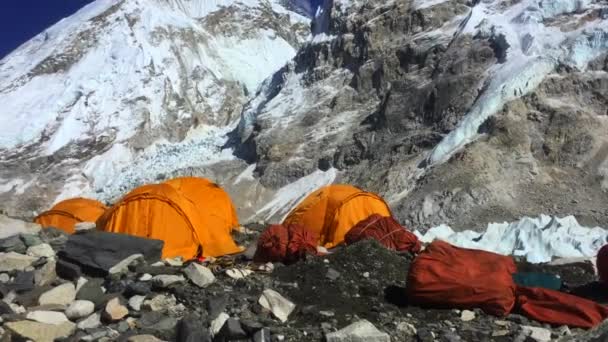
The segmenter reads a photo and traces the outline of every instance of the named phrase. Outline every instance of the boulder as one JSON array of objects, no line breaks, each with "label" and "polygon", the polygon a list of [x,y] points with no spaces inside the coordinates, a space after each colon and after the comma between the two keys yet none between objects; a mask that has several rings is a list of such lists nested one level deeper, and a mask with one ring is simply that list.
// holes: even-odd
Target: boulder
[{"label": "boulder", "polygon": [[137,254],[141,254],[146,261],[150,263],[160,260],[164,241],[149,239],[123,234],[104,232],[95,230],[79,234],[74,234],[70,236],[63,250],[59,256],[73,263],[79,264],[84,272],[92,275],[107,274],[111,269],[122,261],[131,256]]},{"label": "boulder", "polygon": [[99,313],[94,313],[92,314],[86,318],[78,322],[77,325],[78,329],[82,330],[91,329],[97,328],[101,326],[101,314]]},{"label": "boulder", "polygon": [[35,234],[39,232],[41,228],[39,224],[24,221],[16,219],[10,218],[4,215],[0,215],[0,239],[2,239],[23,233],[30,234]]},{"label": "boulder", "polygon": [[120,298],[116,297],[107,302],[105,308],[102,313],[102,318],[110,322],[114,322],[122,319],[129,314],[129,310],[125,306],[120,303]]},{"label": "boulder", "polygon": [[185,281],[185,277],[178,275],[157,275],[152,278],[151,281],[154,286],[160,288],[166,288],[174,284],[180,283]]},{"label": "boulder", "polygon": [[63,323],[68,322],[68,319],[64,313],[55,311],[31,311],[26,316],[27,319],[35,321],[41,323],[56,325],[62,324]]},{"label": "boulder", "polygon": [[76,300],[67,308],[65,313],[67,317],[72,320],[76,320],[81,318],[86,317],[92,314],[95,308],[95,304],[93,302],[86,300]]},{"label": "boulder", "polygon": [[57,339],[69,337],[74,331],[76,325],[73,323],[68,321],[58,325],[48,324],[25,320],[24,321],[8,322],[4,324],[4,327],[16,335],[24,339],[31,340],[37,342],[52,342]]},{"label": "boulder", "polygon": [[200,319],[196,317],[192,316],[188,316],[183,318],[179,323],[177,329],[177,342],[212,342],[211,336],[207,330],[203,325]]},{"label": "boulder", "polygon": [[28,248],[26,254],[33,257],[39,258],[43,257],[47,258],[51,258],[55,256],[55,252],[51,246],[48,244],[44,243],[38,245],[32,246]]},{"label": "boulder", "polygon": [[37,258],[30,256],[17,253],[13,252],[9,252],[5,253],[0,253],[0,272],[4,272],[23,271],[27,268],[31,266],[37,259]]},{"label": "boulder", "polygon": [[275,291],[270,289],[265,289],[262,294],[258,301],[261,306],[272,312],[274,316],[282,322],[287,322],[288,317],[295,308],[295,304],[283,297],[282,295]]},{"label": "boulder", "polygon": [[1,239],[0,240],[0,252],[13,252],[23,254],[26,252],[27,247],[22,240],[19,235],[14,235]]},{"label": "boulder", "polygon": [[71,283],[64,283],[44,293],[40,296],[38,301],[40,305],[50,304],[69,305],[74,301],[76,295],[75,286]]},{"label": "boulder", "polygon": [[34,272],[34,282],[36,286],[43,286],[48,285],[55,281],[57,277],[56,272],[56,261],[53,259],[48,259],[46,263],[41,267]]},{"label": "boulder", "polygon": [[146,297],[142,295],[136,295],[134,296],[133,296],[129,299],[128,304],[130,308],[136,311],[140,311],[141,309],[141,307]]},{"label": "boulder", "polygon": [[214,274],[208,268],[203,266],[196,263],[190,263],[183,271],[188,278],[192,282],[199,287],[204,288],[211,284],[216,280]]},{"label": "boulder", "polygon": [[80,278],[82,274],[81,268],[77,264],[69,262],[65,260],[59,259],[56,264],[56,274],[60,277],[67,280],[73,281]]},{"label": "boulder", "polygon": [[378,330],[373,324],[366,320],[360,320],[338,331],[326,334],[326,341],[329,342],[390,342],[390,336],[387,334]]}]

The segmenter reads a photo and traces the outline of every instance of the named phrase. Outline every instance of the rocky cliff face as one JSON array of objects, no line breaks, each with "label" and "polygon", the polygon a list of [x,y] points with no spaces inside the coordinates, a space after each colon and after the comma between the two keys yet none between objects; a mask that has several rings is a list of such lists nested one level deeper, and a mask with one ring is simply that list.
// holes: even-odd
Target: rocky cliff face
[{"label": "rocky cliff face", "polygon": [[242,155],[256,161],[255,173],[263,184],[270,187],[286,187],[295,180],[317,173],[336,174],[329,181],[349,182],[380,193],[390,200],[396,215],[405,223],[423,231],[431,226],[446,222],[459,227],[479,228],[487,222],[543,213],[574,214],[587,224],[608,224],[608,213],[601,207],[607,198],[605,193],[607,73],[606,54],[608,43],[607,6],[603,1],[398,1],[328,1],[313,25],[314,38],[300,50],[292,62],[266,81],[259,95],[246,106],[239,127]]}]

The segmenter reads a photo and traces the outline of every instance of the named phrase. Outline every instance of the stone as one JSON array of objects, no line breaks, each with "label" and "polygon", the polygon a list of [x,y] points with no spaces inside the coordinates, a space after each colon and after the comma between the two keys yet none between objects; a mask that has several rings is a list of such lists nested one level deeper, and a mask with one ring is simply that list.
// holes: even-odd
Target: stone
[{"label": "stone", "polygon": [[61,324],[68,321],[68,319],[65,314],[61,312],[51,311],[34,311],[27,313],[26,318],[37,322],[55,325]]},{"label": "stone", "polygon": [[467,322],[475,319],[476,315],[475,316],[475,312],[468,310],[463,310],[461,313],[461,319],[463,322]]},{"label": "stone", "polygon": [[327,278],[331,280],[335,280],[339,278],[340,277],[340,273],[334,269],[332,268],[330,268],[327,270],[326,277]]},{"label": "stone", "polygon": [[338,331],[326,334],[326,341],[329,342],[390,342],[390,338],[389,335],[377,329],[373,324],[366,320],[360,320]]},{"label": "stone", "polygon": [[272,312],[272,314],[282,322],[287,322],[288,317],[295,308],[296,305],[288,300],[276,291],[269,289],[263,291],[262,295],[259,299],[259,304],[266,309]]},{"label": "stone", "polygon": [[144,301],[142,308],[156,312],[163,312],[167,311],[171,307],[177,304],[176,298],[172,295],[168,296],[167,295],[159,294],[151,299]]},{"label": "stone", "polygon": [[1,274],[0,275],[0,283],[8,283],[10,281],[10,277],[7,273],[3,273]]},{"label": "stone", "polygon": [[160,288],[167,288],[172,285],[180,283],[185,281],[185,277],[178,275],[158,275],[153,277],[151,281],[154,286]]},{"label": "stone", "polygon": [[508,321],[500,320],[495,320],[494,323],[495,324],[499,326],[505,327],[510,325],[512,324]]},{"label": "stone", "polygon": [[116,326],[116,330],[120,333],[124,333],[128,331],[130,328],[129,324],[125,321],[127,320],[125,320],[118,322],[118,325]]},{"label": "stone", "polygon": [[560,336],[571,336],[572,334],[572,333],[568,326],[564,325],[562,326],[560,326],[556,331],[557,335]]},{"label": "stone", "polygon": [[246,339],[248,335],[243,329],[239,321],[233,318],[228,318],[218,333],[214,336],[214,340],[227,341],[243,339]]},{"label": "stone", "polygon": [[145,281],[143,282],[149,281],[154,277],[150,274],[146,273],[142,275],[139,279],[141,281]]},{"label": "stone", "polygon": [[100,280],[94,279],[96,280],[91,280],[87,281],[84,285],[82,285],[76,295],[76,299],[81,300],[86,300],[90,301],[94,303],[96,308],[100,308],[108,298],[107,297],[102,289]]},{"label": "stone", "polygon": [[211,297],[206,300],[206,305],[209,316],[212,319],[216,318],[220,313],[225,311],[228,303],[228,297],[224,295],[217,296]]},{"label": "stone", "polygon": [[24,270],[33,264],[37,259],[33,257],[13,252],[8,252],[6,253],[0,253],[0,272],[26,271]]},{"label": "stone", "polygon": [[176,328],[178,322],[176,318],[171,317],[167,317],[163,314],[159,312],[145,312],[142,316],[137,322],[136,324],[140,332],[146,333],[150,333],[158,337],[162,337],[167,339],[174,340],[175,336]]},{"label": "stone", "polygon": [[99,313],[94,313],[82,320],[77,323],[77,328],[81,330],[92,329],[97,328],[101,326],[101,314]]},{"label": "stone", "polygon": [[416,336],[417,334],[417,329],[411,324],[407,322],[402,322],[398,323],[396,328],[398,332],[406,336]]},{"label": "stone", "polygon": [[83,277],[79,277],[76,283],[76,292],[78,293],[82,287],[83,286],[88,282],[88,279],[87,279]]},{"label": "stone", "polygon": [[105,232],[94,230],[78,234],[70,235],[60,256],[65,260],[80,265],[84,272],[91,275],[107,274],[111,268],[118,264],[125,259],[135,254],[141,254],[146,262],[150,263],[160,260],[164,243],[160,240],[148,239],[131,235]]},{"label": "stone", "polygon": [[418,341],[423,342],[434,342],[435,340],[435,334],[431,331],[428,329],[424,328],[420,328],[417,333],[417,337]]},{"label": "stone", "polygon": [[37,342],[52,342],[57,339],[69,337],[75,330],[76,325],[73,323],[68,321],[58,325],[48,324],[28,320],[26,321],[8,322],[4,324],[5,328],[21,338]]},{"label": "stone", "polygon": [[234,268],[232,269],[227,269],[225,272],[229,277],[236,280],[238,279],[242,279],[253,273],[253,271],[246,269],[242,269]]},{"label": "stone", "polygon": [[522,326],[522,331],[533,340],[539,342],[546,342],[551,341],[551,331],[547,329],[538,327],[526,326]]},{"label": "stone", "polygon": [[0,316],[5,315],[10,315],[15,313],[14,311],[9,304],[3,301],[0,301]]},{"label": "stone", "polygon": [[96,229],[96,225],[95,222],[79,222],[74,225],[74,229],[75,233],[79,233],[87,231]]},{"label": "stone", "polygon": [[125,273],[129,271],[129,266],[132,264],[137,263],[141,263],[143,260],[143,255],[141,254],[134,254],[132,255],[127,257],[119,262],[113,266],[108,270],[108,273],[112,275],[115,274],[120,274]]},{"label": "stone", "polygon": [[22,306],[15,303],[12,303],[8,304],[11,309],[12,309],[14,313],[19,315],[25,313],[26,311],[26,309]]},{"label": "stone", "polygon": [[196,263],[190,263],[183,271],[188,278],[192,282],[199,287],[203,288],[213,283],[216,279],[212,271],[205,267]]},{"label": "stone", "polygon": [[128,306],[132,309],[136,311],[140,311],[143,303],[146,297],[147,296],[139,295],[135,295],[130,298],[128,302]]},{"label": "stone", "polygon": [[64,279],[68,280],[73,281],[80,278],[82,274],[81,268],[77,264],[69,262],[63,259],[59,259],[56,264],[56,272],[58,276]]},{"label": "stone", "polygon": [[65,313],[68,318],[72,320],[76,320],[90,315],[94,312],[95,306],[93,302],[86,300],[76,300],[67,308]]},{"label": "stone", "polygon": [[62,230],[52,227],[46,227],[45,229],[41,230],[39,235],[42,241],[51,245],[55,250],[59,250],[63,248],[67,241],[69,236],[67,233]]},{"label": "stone", "polygon": [[122,319],[129,314],[129,310],[125,306],[120,303],[120,298],[116,297],[107,302],[105,308],[102,313],[102,318],[107,321],[114,322]]},{"label": "stone", "polygon": [[177,342],[212,342],[211,336],[204,326],[199,318],[192,316],[182,318],[180,321],[177,328]]},{"label": "stone", "polygon": [[57,278],[56,273],[56,261],[53,259],[49,259],[45,264],[34,272],[34,282],[36,286],[42,286],[49,285],[54,282]]},{"label": "stone", "polygon": [[159,339],[152,335],[136,335],[134,336],[130,336],[127,340],[127,342],[163,342],[164,340]]},{"label": "stone", "polygon": [[152,286],[150,283],[144,282],[134,282],[127,284],[127,285],[124,291],[125,296],[129,297],[135,295],[148,295],[152,290]]},{"label": "stone", "polygon": [[51,258],[55,256],[55,252],[51,246],[48,244],[44,243],[38,245],[32,246],[28,248],[26,254],[33,257],[39,258],[43,257],[47,258]]},{"label": "stone", "polygon": [[139,265],[135,267],[135,273],[142,274],[150,274],[151,276],[162,275],[178,275],[182,273],[181,269],[174,267],[170,267],[166,266],[161,261],[160,266],[144,265]]},{"label": "stone", "polygon": [[182,257],[177,257],[173,258],[168,258],[164,260],[164,264],[168,266],[177,267],[182,267],[183,265],[183,261]]},{"label": "stone", "polygon": [[5,215],[0,215],[0,239],[4,239],[15,235],[22,234],[35,234],[39,232],[41,228],[40,224],[28,222],[16,219],[10,218]]},{"label": "stone", "polygon": [[176,317],[180,317],[184,315],[186,313],[187,309],[182,303],[178,303],[177,305],[172,306],[168,308],[168,314],[171,316]]},{"label": "stone", "polygon": [[255,342],[271,342],[271,333],[269,329],[267,328],[263,328],[254,333],[252,337],[252,341]]},{"label": "stone", "polygon": [[13,252],[21,254],[25,253],[27,249],[27,245],[23,242],[19,235],[14,235],[6,238],[0,239],[0,252]]},{"label": "stone", "polygon": [[74,285],[71,283],[64,283],[44,293],[40,296],[38,301],[40,305],[50,304],[69,305],[75,300],[76,293]]},{"label": "stone", "polygon": [[259,322],[245,319],[241,320],[240,321],[241,325],[244,330],[250,335],[252,335],[259,330],[265,327],[264,326],[264,325]]},{"label": "stone", "polygon": [[19,293],[32,290],[34,287],[34,272],[33,271],[29,272],[19,272],[14,278],[11,284],[7,284],[7,289],[14,291],[17,293]]},{"label": "stone", "polygon": [[224,312],[221,312],[215,319],[211,321],[210,326],[210,332],[212,336],[213,336],[217,335],[227,320],[230,318],[229,315]]},{"label": "stone", "polygon": [[494,330],[492,333],[492,337],[500,337],[509,335],[510,331],[508,330],[503,329],[499,330]]},{"label": "stone", "polygon": [[40,237],[38,235],[34,234],[23,234],[23,233],[19,235],[19,236],[21,240],[25,245],[26,247],[30,247],[39,245],[43,243],[44,243]]}]

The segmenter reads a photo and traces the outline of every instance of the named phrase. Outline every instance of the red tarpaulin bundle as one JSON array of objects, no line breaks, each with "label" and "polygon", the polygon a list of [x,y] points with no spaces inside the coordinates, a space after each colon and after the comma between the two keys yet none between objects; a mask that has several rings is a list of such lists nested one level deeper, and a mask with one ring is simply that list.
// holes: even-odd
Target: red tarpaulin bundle
[{"label": "red tarpaulin bundle", "polygon": [[530,318],[541,322],[559,325],[565,325],[584,328],[591,328],[597,325],[608,317],[608,308],[586,299],[554,290],[539,288],[517,287],[517,309],[524,315]]},{"label": "red tarpaulin bundle", "polygon": [[429,245],[414,261],[410,268],[407,281],[407,293],[409,301],[415,304],[439,307],[468,309],[479,308],[490,314],[498,316],[504,316],[510,313],[515,304],[515,290],[516,286],[511,276],[516,270],[516,266],[512,258],[484,251],[467,249],[456,247],[444,241],[436,240]]},{"label": "red tarpaulin bundle", "polygon": [[290,225],[286,226],[278,224],[269,226],[260,236],[258,242],[256,252],[254,256],[254,261],[259,262],[278,262],[291,263],[300,260],[307,254],[315,255],[317,246],[315,238],[312,233],[307,230],[302,226],[298,225]]},{"label": "red tarpaulin bundle", "polygon": [[382,216],[378,214],[374,214],[359,222],[346,234],[345,239],[346,244],[352,244],[365,239],[373,239],[378,241],[387,248],[393,250],[401,252],[409,251],[415,253],[420,252],[421,245],[417,237],[412,233],[403,227],[392,217]]}]

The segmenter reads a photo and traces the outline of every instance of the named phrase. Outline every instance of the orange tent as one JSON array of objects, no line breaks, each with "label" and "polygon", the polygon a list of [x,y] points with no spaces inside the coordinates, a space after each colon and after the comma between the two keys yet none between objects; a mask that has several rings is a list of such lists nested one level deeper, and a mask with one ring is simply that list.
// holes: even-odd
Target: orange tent
[{"label": "orange tent", "polygon": [[177,190],[188,199],[198,208],[199,212],[204,212],[208,219],[214,222],[207,222],[215,227],[221,227],[229,233],[235,228],[239,226],[236,210],[228,194],[218,185],[207,179],[195,177],[182,177],[167,181],[164,183],[170,185]]},{"label": "orange tent", "polygon": [[107,208],[103,203],[92,199],[80,198],[74,198],[62,201],[54,205],[51,209],[40,214],[33,220],[43,227],[53,227],[58,228],[68,233],[73,233],[75,224],[82,222],[94,222],[104,213]]},{"label": "orange tent", "polygon": [[125,196],[104,214],[97,222],[97,228],[101,230],[163,240],[165,244],[163,250],[163,258],[180,256],[187,260],[199,256],[199,249],[202,249],[202,256],[218,256],[236,253],[241,251],[224,227],[213,225],[216,221],[212,216],[208,215],[209,211],[201,211],[196,205],[180,192],[168,184],[153,184],[139,187]]},{"label": "orange tent", "polygon": [[283,222],[283,225],[302,225],[315,234],[318,238],[319,244],[327,248],[331,248],[344,241],[345,234],[359,222],[374,214],[378,214],[382,216],[392,216],[389,207],[382,198],[377,195],[349,185],[330,185],[317,190],[304,199],[297,207],[290,212]]}]

